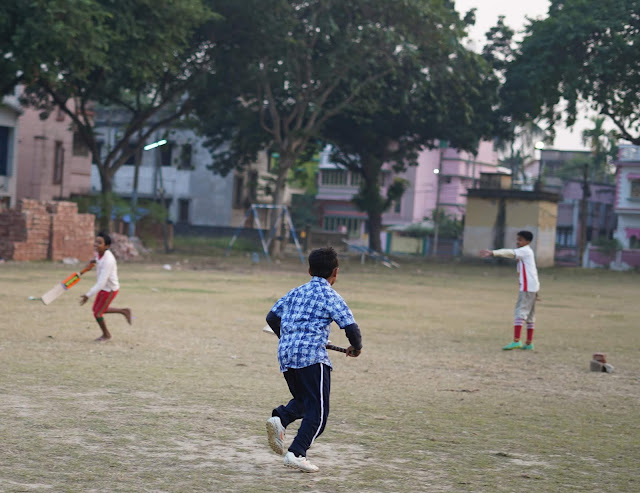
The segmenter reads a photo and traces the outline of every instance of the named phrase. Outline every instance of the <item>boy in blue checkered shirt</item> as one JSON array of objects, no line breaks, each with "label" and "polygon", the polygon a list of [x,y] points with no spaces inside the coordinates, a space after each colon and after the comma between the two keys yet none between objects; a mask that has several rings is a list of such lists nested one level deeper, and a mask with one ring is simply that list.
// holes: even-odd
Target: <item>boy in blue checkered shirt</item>
[{"label": "boy in blue checkered shirt", "polygon": [[[335,321],[345,332],[350,344],[346,354],[351,357],[359,356],[362,348],[361,333],[351,311],[342,298],[332,287],[338,276],[338,256],[333,248],[327,247],[314,250],[309,254],[309,273],[312,277],[309,282],[290,291],[273,306],[266,319],[268,324],[279,338],[278,355],[279,364],[293,398],[289,402],[274,409],[266,425],[270,446],[277,453],[284,456],[284,465],[306,472],[318,472],[318,467],[306,460],[306,453],[313,442],[324,430],[329,412],[330,374],[332,366],[326,350],[331,322]],[[285,428],[300,417],[302,421],[295,438],[285,455]]]}]

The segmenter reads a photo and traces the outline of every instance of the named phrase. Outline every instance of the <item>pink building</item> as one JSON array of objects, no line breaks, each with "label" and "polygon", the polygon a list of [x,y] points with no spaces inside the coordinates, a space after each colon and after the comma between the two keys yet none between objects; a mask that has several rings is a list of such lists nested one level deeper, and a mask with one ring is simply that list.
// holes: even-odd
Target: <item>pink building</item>
[{"label": "pink building", "polygon": [[618,216],[618,223],[615,238],[623,245],[623,250],[617,254],[616,267],[621,269],[636,268],[640,267],[640,146],[620,145],[618,161],[617,160],[615,210]]},{"label": "pink building", "polygon": [[[580,211],[583,194],[583,185],[581,180],[564,180],[558,188],[554,191],[562,197],[558,205],[558,214],[556,230],[556,259],[558,263],[569,265],[579,265],[578,248],[581,231]],[[586,231],[585,235],[587,243],[600,238],[610,238],[617,222],[614,212],[614,201],[615,189],[613,185],[594,183],[589,183],[589,194],[587,201]],[[545,190],[551,190],[548,186]]]},{"label": "pink building", "polygon": [[384,225],[395,224],[400,225],[420,222],[426,218],[430,219],[437,205],[449,215],[460,219],[465,213],[467,189],[476,187],[481,173],[508,172],[505,168],[499,167],[497,152],[493,149],[493,142],[481,142],[476,155],[450,148],[426,150],[421,153],[418,159],[418,166],[409,168],[402,176],[410,182],[410,188],[404,193],[400,206],[382,216]]},{"label": "pink building", "polygon": [[[411,183],[399,203],[383,215],[383,226],[406,225],[422,222],[426,218],[430,219],[437,203],[450,216],[461,217],[465,211],[467,188],[475,188],[482,172],[507,171],[498,165],[498,157],[491,142],[482,142],[476,155],[450,148],[426,150],[419,155],[417,166],[413,166],[399,176]],[[318,193],[316,199],[319,212],[320,228],[329,231],[338,231],[345,228],[352,238],[366,238],[366,214],[357,210],[351,199],[357,193],[361,178],[330,162],[328,150],[323,153],[319,169]],[[387,169],[383,174],[383,187],[389,186],[393,177],[391,171]]]},{"label": "pink building", "polygon": [[91,171],[91,154],[74,130],[70,117],[57,108],[45,120],[41,120],[39,111],[25,107],[18,124],[17,161],[17,181],[16,194],[17,200],[24,198],[46,201],[54,199],[67,198],[75,194],[86,194],[90,193]]}]

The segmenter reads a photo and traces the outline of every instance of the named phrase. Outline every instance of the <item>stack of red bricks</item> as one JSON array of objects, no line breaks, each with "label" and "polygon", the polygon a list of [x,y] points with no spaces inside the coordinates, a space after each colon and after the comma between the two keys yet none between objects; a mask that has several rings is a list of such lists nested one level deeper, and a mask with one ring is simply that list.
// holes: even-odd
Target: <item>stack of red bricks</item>
[{"label": "stack of red bricks", "polygon": [[47,209],[51,216],[51,229],[49,259],[57,261],[67,258],[75,258],[85,261],[93,257],[94,229],[95,217],[91,214],[78,214],[77,204],[72,202],[48,202]]},{"label": "stack of red bricks", "polygon": [[60,260],[66,257],[77,258],[83,260],[90,258],[93,253],[94,225],[95,217],[90,214],[78,214],[76,204],[71,202],[50,202],[46,203],[28,199],[22,199],[18,204],[18,208],[0,213],[0,257],[10,260],[28,261],[33,260]]}]

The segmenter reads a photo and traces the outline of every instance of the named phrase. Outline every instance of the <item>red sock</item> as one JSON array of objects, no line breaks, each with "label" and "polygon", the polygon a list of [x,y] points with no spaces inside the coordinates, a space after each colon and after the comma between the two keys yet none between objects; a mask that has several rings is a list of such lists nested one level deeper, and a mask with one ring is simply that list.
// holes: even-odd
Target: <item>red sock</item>
[{"label": "red sock", "polygon": [[527,328],[527,339],[526,344],[528,345],[532,343],[533,336],[534,330],[533,328]]},{"label": "red sock", "polygon": [[520,340],[522,328],[522,325],[514,325],[514,341],[517,342]]}]

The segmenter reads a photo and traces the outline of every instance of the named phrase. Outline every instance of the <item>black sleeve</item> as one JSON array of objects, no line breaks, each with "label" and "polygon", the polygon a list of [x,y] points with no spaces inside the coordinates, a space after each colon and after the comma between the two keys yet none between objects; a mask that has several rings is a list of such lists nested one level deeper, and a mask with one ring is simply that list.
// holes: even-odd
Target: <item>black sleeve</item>
[{"label": "black sleeve", "polygon": [[344,327],[344,329],[351,346],[352,346],[357,350],[362,350],[362,340],[361,333],[359,327],[357,323],[354,323]]},{"label": "black sleeve", "polygon": [[276,315],[273,311],[270,311],[267,316],[266,319],[267,324],[268,324],[277,336],[279,339],[280,337],[281,318]]}]

